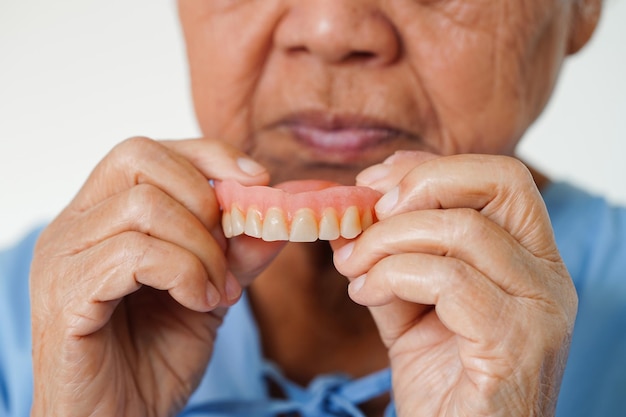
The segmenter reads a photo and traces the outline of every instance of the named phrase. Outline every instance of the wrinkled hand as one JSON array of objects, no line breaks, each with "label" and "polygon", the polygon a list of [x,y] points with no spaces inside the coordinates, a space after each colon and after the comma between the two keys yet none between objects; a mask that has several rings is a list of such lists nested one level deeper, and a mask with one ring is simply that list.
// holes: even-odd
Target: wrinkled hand
[{"label": "wrinkled hand", "polygon": [[376,207],[380,221],[351,243],[346,244],[335,252],[335,263],[339,271],[351,279],[349,293],[354,300],[370,308],[389,353],[393,374],[394,397],[399,416],[536,416],[553,415],[576,312],[577,300],[572,282],[556,248],[549,219],[540,195],[527,169],[518,161],[510,157],[467,155],[437,158],[420,153],[402,152],[363,172],[356,181],[386,193]]},{"label": "wrinkled hand", "polygon": [[144,138],[134,138],[119,145],[99,164],[71,204],[44,231],[37,244],[31,272],[31,293],[33,332],[33,361],[35,382],[32,415],[79,416],[171,416],[183,407],[205,371],[219,324],[227,307],[237,300],[241,292],[240,282],[249,282],[278,251],[279,245],[242,239],[228,245],[221,232],[219,207],[208,178],[221,179],[232,178],[249,185],[266,184],[269,179],[266,171],[239,152],[216,141],[200,140],[157,142]]}]

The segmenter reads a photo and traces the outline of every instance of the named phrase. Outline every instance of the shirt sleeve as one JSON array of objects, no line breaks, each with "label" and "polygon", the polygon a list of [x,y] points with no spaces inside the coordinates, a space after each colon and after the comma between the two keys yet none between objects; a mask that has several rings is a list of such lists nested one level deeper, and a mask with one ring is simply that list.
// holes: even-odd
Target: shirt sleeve
[{"label": "shirt sleeve", "polygon": [[37,229],[13,247],[0,251],[0,416],[29,416],[32,399],[32,391],[33,381],[32,374],[29,281],[30,266],[34,245],[41,229]]},{"label": "shirt sleeve", "polygon": [[626,416],[626,208],[610,204],[603,198],[589,194],[566,184],[555,184],[545,196],[560,251],[576,287],[579,300],[577,317],[568,361],[562,385],[556,416],[578,417],[589,416]]}]

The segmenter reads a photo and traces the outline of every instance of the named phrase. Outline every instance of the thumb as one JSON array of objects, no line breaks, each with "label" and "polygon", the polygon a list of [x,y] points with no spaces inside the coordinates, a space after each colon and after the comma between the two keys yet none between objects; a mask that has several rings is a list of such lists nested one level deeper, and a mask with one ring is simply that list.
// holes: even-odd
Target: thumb
[{"label": "thumb", "polygon": [[255,278],[270,264],[286,245],[288,241],[280,241],[268,242],[261,239],[251,237],[244,235],[240,235],[229,239],[226,254],[230,272],[235,276],[240,284],[244,287],[250,285]]}]

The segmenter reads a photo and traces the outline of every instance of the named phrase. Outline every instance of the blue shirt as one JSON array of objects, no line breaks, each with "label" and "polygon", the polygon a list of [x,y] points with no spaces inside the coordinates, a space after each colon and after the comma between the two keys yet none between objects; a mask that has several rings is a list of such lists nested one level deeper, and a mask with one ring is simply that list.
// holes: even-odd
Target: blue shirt
[{"label": "blue shirt", "polygon": [[[569,358],[556,411],[558,417],[626,416],[626,208],[610,206],[605,200],[588,194],[564,183],[554,183],[543,192],[553,225],[558,246],[576,286],[579,296],[579,309]],[[14,247],[0,253],[0,416],[29,416],[32,393],[31,345],[28,282],[29,267],[34,243],[39,234],[35,231]],[[262,356],[259,334],[245,296],[239,303],[230,309],[219,332],[212,360],[199,387],[191,398],[187,408],[181,415],[185,417],[201,416],[197,411],[205,404],[217,401],[223,410],[238,404],[263,404],[268,398],[265,380],[269,373],[277,372]],[[359,388],[375,389],[388,385],[388,375],[381,373],[361,382]],[[335,381],[337,377],[320,376],[318,385]],[[303,389],[289,385],[295,396],[308,394]],[[224,416],[233,414],[217,412],[203,415]],[[243,415],[261,415],[249,411],[244,409]]]}]

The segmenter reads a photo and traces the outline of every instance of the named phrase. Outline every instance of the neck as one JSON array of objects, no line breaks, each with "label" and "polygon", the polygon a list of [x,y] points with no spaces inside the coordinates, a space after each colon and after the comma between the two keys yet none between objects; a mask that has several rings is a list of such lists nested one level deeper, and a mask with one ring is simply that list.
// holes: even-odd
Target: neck
[{"label": "neck", "polygon": [[[289,244],[272,264],[250,287],[250,300],[260,331],[265,357],[277,363],[288,377],[304,385],[317,375],[332,372],[344,372],[355,377],[365,375],[387,366],[387,355],[369,311],[350,300],[347,294],[347,280],[336,271],[332,262],[332,252],[326,241],[313,244]],[[367,345],[367,350],[358,348]]]}]

